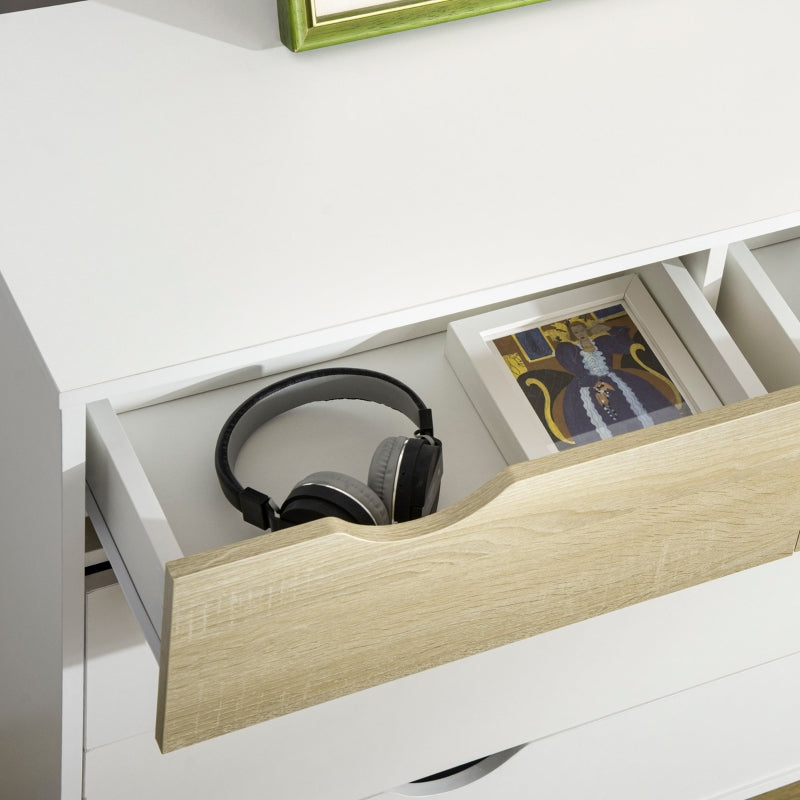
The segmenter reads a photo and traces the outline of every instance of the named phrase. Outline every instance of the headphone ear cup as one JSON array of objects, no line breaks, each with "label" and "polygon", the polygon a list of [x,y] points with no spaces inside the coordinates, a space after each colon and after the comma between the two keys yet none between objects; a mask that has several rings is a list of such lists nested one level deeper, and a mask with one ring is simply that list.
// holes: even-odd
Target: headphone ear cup
[{"label": "headphone ear cup", "polygon": [[383,440],[376,449],[371,462],[368,475],[368,485],[380,498],[383,504],[388,510],[391,520],[395,520],[395,505],[399,464],[405,447],[409,439],[403,436],[393,436]]},{"label": "headphone ear cup", "polygon": [[368,481],[371,488],[377,492],[388,509],[393,522],[404,522],[437,511],[439,488],[442,472],[441,444],[422,437],[408,438],[400,436],[385,439],[376,450],[371,463]]},{"label": "headphone ear cup", "polygon": [[308,476],[294,487],[281,507],[280,518],[285,524],[299,524],[327,516],[331,516],[358,524],[371,525],[385,525],[390,523],[388,511],[376,493],[360,481],[345,474],[331,471],[320,471]]}]

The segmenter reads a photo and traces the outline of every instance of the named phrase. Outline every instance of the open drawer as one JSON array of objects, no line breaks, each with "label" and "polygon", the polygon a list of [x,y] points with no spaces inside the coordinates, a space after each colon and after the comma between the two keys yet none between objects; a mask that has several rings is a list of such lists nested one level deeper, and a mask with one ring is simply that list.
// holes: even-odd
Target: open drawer
[{"label": "open drawer", "polygon": [[718,314],[739,346],[748,358],[769,391],[800,384],[800,228],[785,232],[731,245],[728,251],[717,308]]},{"label": "open drawer", "polygon": [[[213,464],[214,440],[229,411],[268,380],[237,384],[117,414],[108,401],[89,406],[87,470],[91,513],[112,562],[161,664],[156,734],[163,753],[447,664],[791,554],[799,540],[800,496],[795,490],[800,437],[800,390],[756,396],[762,387],[680,264],[648,266],[640,275],[726,406],[712,411],[529,462],[506,466],[444,358],[442,332],[345,357],[342,363],[390,372],[416,389],[434,410],[438,434],[446,444],[442,510],[427,518],[389,527],[366,528],[328,519],[256,537],[226,502],[217,487]],[[340,407],[296,409],[257,432],[241,454],[242,470],[280,497],[302,476],[320,468],[320,436],[337,470],[362,475],[375,444],[386,434],[401,432],[394,411],[348,401]]]}]

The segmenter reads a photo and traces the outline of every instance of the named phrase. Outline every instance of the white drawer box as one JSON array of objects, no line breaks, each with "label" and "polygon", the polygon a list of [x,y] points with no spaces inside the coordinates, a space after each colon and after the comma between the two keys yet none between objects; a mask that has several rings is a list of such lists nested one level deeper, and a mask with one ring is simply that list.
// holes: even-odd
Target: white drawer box
[{"label": "white drawer box", "polygon": [[[105,401],[90,407],[87,475],[107,550],[138,611],[153,650],[161,654],[160,738],[165,752],[196,742],[190,751],[210,765],[240,743],[239,768],[280,797],[290,784],[293,798],[317,797],[321,785],[350,800],[689,688],[800,650],[800,638],[788,635],[800,601],[795,592],[797,559],[790,559],[681,591],[677,590],[788,554],[795,546],[800,509],[775,505],[796,452],[790,440],[776,458],[773,428],[787,429],[797,398],[790,394],[691,418],[675,437],[666,424],[650,438],[637,433],[550,458],[550,472],[535,461],[493,478],[505,465],[444,358],[441,332],[345,357],[342,363],[390,372],[413,387],[433,409],[436,431],[445,444],[444,512],[393,530],[318,525],[258,538],[221,496],[213,469],[214,441],[230,410],[268,380],[232,383],[250,376],[210,376],[211,390],[170,400],[117,414]],[[407,431],[370,404],[367,414],[304,409],[259,431],[239,459],[243,474],[281,498],[302,475],[327,467],[363,478],[374,446],[384,436]],[[763,388],[688,275],[677,265],[643,269],[642,278],[725,404],[763,392]],[[573,499],[600,458],[603,465],[628,464],[607,513],[622,499],[628,514],[606,528],[592,516],[577,535],[570,525],[538,520],[542,506],[528,499],[541,471],[578,482],[566,493]],[[270,604],[297,593],[298,573],[316,592],[300,595],[292,634],[263,651],[255,646],[283,613]],[[234,581],[190,604],[200,615],[175,624],[179,588],[211,574]],[[215,630],[216,644],[174,656],[174,624]],[[338,565],[314,549],[322,541],[344,542],[362,552]],[[389,564],[372,582],[339,583],[351,564]],[[342,437],[333,443],[332,464],[321,463],[320,445],[297,432],[317,428]],[[441,609],[419,602],[423,590],[446,581],[449,594]],[[333,590],[350,603],[358,585],[365,603],[342,609],[325,605]],[[656,507],[639,539],[630,531],[644,502]],[[303,751],[303,768],[280,756],[261,763],[262,747],[273,753]],[[166,562],[177,559],[168,571],[165,640],[159,649]],[[254,616],[264,628],[252,640],[236,620]],[[746,447],[758,480],[731,463]],[[345,655],[336,647],[355,648],[357,668],[336,672]],[[169,690],[177,679],[183,712],[171,718]],[[660,479],[642,482],[635,501],[629,497],[636,469]],[[564,527],[547,556],[543,527]],[[236,615],[209,622],[209,615],[234,605]],[[769,509],[771,525],[751,516],[760,505]],[[284,569],[284,558],[298,554],[303,566]],[[728,631],[733,622],[748,629],[732,639]],[[760,596],[759,604],[742,603],[741,596]],[[269,373],[269,365],[256,364],[254,374]],[[557,513],[580,507],[561,501]],[[412,575],[411,583],[392,580],[397,574]],[[502,517],[515,490],[512,515]],[[708,465],[695,457],[702,446]],[[242,653],[252,661],[240,670]]]},{"label": "white drawer box", "polygon": [[729,248],[717,309],[719,315],[739,346],[751,362],[767,389],[771,391],[800,383],[800,239],[792,236],[800,231],[792,231],[783,235],[774,235],[745,243],[736,243]]}]

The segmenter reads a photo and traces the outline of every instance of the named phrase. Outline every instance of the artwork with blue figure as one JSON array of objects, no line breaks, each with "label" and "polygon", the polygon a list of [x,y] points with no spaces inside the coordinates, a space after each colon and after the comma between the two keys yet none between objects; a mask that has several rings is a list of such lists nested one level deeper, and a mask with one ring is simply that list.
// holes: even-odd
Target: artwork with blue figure
[{"label": "artwork with blue figure", "polygon": [[692,414],[681,394],[623,306],[619,305],[582,314],[496,339],[494,343],[558,449],[565,449]]}]

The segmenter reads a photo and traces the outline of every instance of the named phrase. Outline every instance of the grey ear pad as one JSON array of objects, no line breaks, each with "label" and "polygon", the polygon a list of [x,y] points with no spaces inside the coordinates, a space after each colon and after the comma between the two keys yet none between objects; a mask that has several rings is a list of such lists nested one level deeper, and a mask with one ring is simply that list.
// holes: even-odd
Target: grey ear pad
[{"label": "grey ear pad", "polygon": [[344,495],[343,502],[354,502],[365,508],[377,525],[387,525],[391,522],[387,508],[376,493],[362,482],[346,474],[333,471],[320,471],[311,474],[295,486],[286,502],[292,497],[302,493],[302,487],[311,484],[321,485]]},{"label": "grey ear pad", "polygon": [[399,463],[408,439],[402,435],[385,438],[376,449],[371,462],[368,475],[368,486],[380,497],[394,522],[394,509],[397,474]]}]

